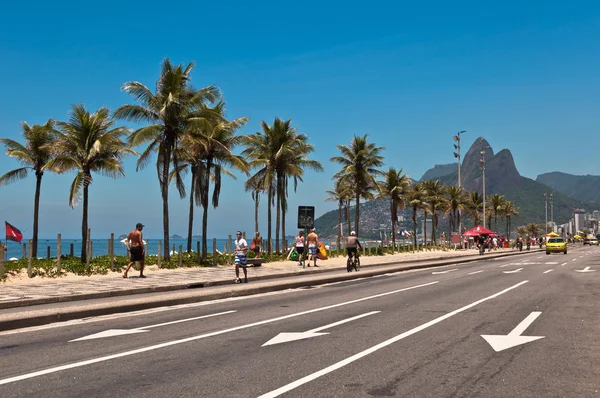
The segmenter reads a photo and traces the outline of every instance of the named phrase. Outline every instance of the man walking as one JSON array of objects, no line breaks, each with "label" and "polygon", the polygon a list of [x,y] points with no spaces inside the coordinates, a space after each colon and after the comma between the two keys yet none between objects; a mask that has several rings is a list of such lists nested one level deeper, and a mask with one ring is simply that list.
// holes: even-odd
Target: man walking
[{"label": "man walking", "polygon": [[316,230],[313,228],[306,238],[306,240],[308,247],[309,253],[308,266],[310,266],[310,261],[314,259],[314,267],[318,267],[316,263],[317,259],[318,247],[318,235],[316,234]]},{"label": "man walking", "polygon": [[244,274],[244,283],[248,283],[247,274],[247,267],[246,254],[248,247],[246,240],[242,236],[242,232],[237,230],[236,235],[237,239],[235,241],[235,268],[236,278],[234,283],[240,283],[242,282],[239,277],[239,267],[241,266],[243,270]]},{"label": "man walking", "polygon": [[136,261],[140,263],[140,278],[147,278],[143,275],[144,263],[145,250],[144,248],[142,231],[145,226],[141,223],[137,223],[135,229],[129,233],[127,237],[127,241],[129,246],[130,254],[130,261],[123,275],[123,278],[127,278],[129,269]]}]

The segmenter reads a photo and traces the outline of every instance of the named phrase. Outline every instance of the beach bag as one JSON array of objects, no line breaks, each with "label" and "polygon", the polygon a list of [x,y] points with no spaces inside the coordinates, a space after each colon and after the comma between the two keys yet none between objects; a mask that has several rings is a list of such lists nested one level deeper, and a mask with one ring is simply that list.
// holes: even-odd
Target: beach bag
[{"label": "beach bag", "polygon": [[290,260],[293,261],[297,261],[299,260],[299,256],[298,252],[294,250],[294,252],[293,250],[290,256]]}]

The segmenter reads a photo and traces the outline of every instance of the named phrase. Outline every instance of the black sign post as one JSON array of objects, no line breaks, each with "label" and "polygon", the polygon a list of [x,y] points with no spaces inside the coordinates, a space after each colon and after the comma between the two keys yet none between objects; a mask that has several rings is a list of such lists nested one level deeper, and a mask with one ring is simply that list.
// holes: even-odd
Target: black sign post
[{"label": "black sign post", "polygon": [[297,225],[299,229],[310,229],[314,228],[314,222],[315,206],[298,206],[298,223]]}]

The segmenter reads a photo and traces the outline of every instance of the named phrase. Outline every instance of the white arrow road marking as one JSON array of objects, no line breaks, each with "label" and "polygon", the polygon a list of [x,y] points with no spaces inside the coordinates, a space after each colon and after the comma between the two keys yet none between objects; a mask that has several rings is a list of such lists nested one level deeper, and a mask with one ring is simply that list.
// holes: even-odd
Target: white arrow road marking
[{"label": "white arrow road marking", "polygon": [[487,301],[502,295],[528,282],[526,280],[504,290],[441,316],[428,322],[391,338],[356,354],[342,360],[330,366],[292,382],[277,389],[266,393],[257,398],[274,398],[292,390],[352,363],[375,352],[401,340],[428,328],[469,309]]},{"label": "white arrow road marking", "polygon": [[368,316],[382,312],[380,311],[373,311],[368,313],[367,313],[346,319],[327,325],[304,332],[281,333],[279,334],[262,345],[262,347],[288,342],[320,336],[330,334],[328,333],[318,333],[321,331],[327,329]]},{"label": "white arrow road marking", "polygon": [[518,268],[518,269],[511,271],[503,271],[503,273],[508,274],[516,273],[521,271],[522,270],[524,269],[522,268]]},{"label": "white arrow road marking", "polygon": [[553,271],[553,269],[549,269],[549,270],[542,272],[545,274]]},{"label": "white arrow road marking", "polygon": [[434,271],[431,273],[435,275],[438,274],[445,274],[449,272],[457,271],[459,269],[449,269],[451,270],[441,271]]},{"label": "white arrow road marking", "polygon": [[520,336],[527,328],[541,313],[536,311],[529,315],[507,335],[481,335],[490,345],[493,349],[497,352],[523,344],[544,338],[546,336]]},{"label": "white arrow road marking", "polygon": [[589,272],[595,272],[595,270],[590,270],[590,266],[585,267],[583,270],[575,270],[576,272],[580,272],[584,273]]},{"label": "white arrow road marking", "polygon": [[68,342],[72,342],[88,340],[100,338],[110,337],[122,335],[139,333],[148,332],[147,328],[148,329],[174,324],[196,320],[203,319],[226,314],[237,312],[238,311],[233,310],[224,312],[212,314],[190,318],[152,325],[134,329],[112,329],[105,331],[82,337],[77,339],[71,340]]},{"label": "white arrow road marking", "polygon": [[[141,348],[109,355],[67,364],[45,369],[8,378],[0,379],[0,385],[3,385],[28,379],[84,366],[142,353],[189,342],[224,334],[291,318],[361,302],[402,292],[438,284],[439,280],[427,283],[408,287],[392,291],[348,301],[291,314],[226,329],[198,335]],[[499,295],[520,285],[529,281],[525,281],[496,295]]]},{"label": "white arrow road marking", "polygon": [[485,271],[483,270],[478,270],[480,271],[475,271],[468,274],[469,275],[471,275],[479,273]]}]

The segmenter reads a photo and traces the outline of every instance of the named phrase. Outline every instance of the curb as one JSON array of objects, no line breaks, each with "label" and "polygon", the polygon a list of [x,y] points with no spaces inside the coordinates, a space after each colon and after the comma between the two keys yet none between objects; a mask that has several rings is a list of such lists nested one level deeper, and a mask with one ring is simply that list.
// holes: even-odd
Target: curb
[{"label": "curb", "polygon": [[[69,307],[45,309],[39,308],[6,315],[0,315],[0,331],[16,329],[103,315],[143,310],[153,308],[252,295],[329,283],[360,279],[389,273],[444,266],[459,263],[465,263],[477,261],[482,258],[478,255],[473,256],[445,258],[444,260],[434,259],[423,260],[406,264],[393,263],[368,265],[362,266],[360,272],[347,273],[344,268],[316,270],[309,272],[302,272],[302,278],[288,278],[298,276],[298,272],[287,275],[269,275],[253,280],[273,280],[257,286],[242,284],[239,289],[231,289],[228,285],[233,284],[228,281],[209,282],[201,283],[202,287],[215,287],[218,291],[212,291],[188,289],[184,286],[174,286],[169,296],[151,297],[142,298],[133,296],[127,304],[122,302],[93,304],[85,308],[79,302]],[[529,253],[517,252],[493,254],[486,258],[492,259]],[[88,296],[99,298],[118,296],[111,291],[96,295],[79,295],[75,297]],[[169,290],[155,289],[136,289],[153,292],[169,292]],[[76,300],[59,300],[50,300],[43,304],[72,301]],[[338,275],[332,275],[332,271],[337,271]]]},{"label": "curb", "polygon": [[[35,299],[26,299],[11,301],[0,303],[0,310],[4,309],[24,307],[29,307],[38,305],[63,303],[104,298],[129,296],[140,294],[173,292],[183,290],[228,285],[233,283],[229,280],[216,280],[211,281],[188,283],[184,283],[176,285],[145,287],[122,290],[119,290],[54,297],[50,297]],[[412,264],[431,263],[429,266],[435,266],[437,261],[446,262],[458,259],[463,259],[459,262],[469,262],[481,259],[480,255],[475,254],[467,256],[441,257],[401,262],[393,262],[365,265],[360,266],[363,268],[368,268],[382,266]],[[344,268],[342,267],[338,268],[318,269],[299,271],[283,274],[279,274],[265,275],[252,277],[252,281],[259,281],[303,275],[311,275],[337,271]],[[524,254],[521,252],[504,253],[488,254],[496,258],[520,254]],[[416,268],[407,265],[407,270]],[[448,265],[444,263],[440,265]]]}]

